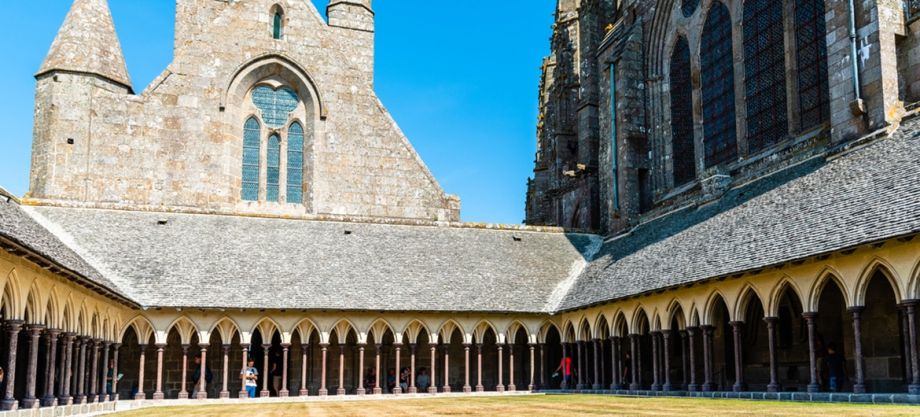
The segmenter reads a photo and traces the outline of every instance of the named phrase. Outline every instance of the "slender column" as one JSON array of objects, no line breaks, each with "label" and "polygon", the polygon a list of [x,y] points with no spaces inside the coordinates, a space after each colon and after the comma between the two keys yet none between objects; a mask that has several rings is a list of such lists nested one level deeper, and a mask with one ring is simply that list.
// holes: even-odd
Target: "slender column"
[{"label": "slender column", "polygon": [[29,354],[27,361],[25,389],[25,397],[22,402],[23,408],[36,408],[40,405],[35,395],[37,376],[37,366],[39,345],[41,333],[44,331],[44,326],[40,325],[28,325],[29,347]]},{"label": "slender column", "polygon": [[631,382],[629,386],[629,390],[635,391],[640,389],[638,364],[639,342],[639,334],[629,334],[630,341],[631,355]]},{"label": "slender column", "polygon": [[162,390],[163,384],[163,368],[164,352],[166,344],[160,343],[156,344],[157,352],[156,389],[153,395],[153,400],[160,400],[164,399],[164,394]]},{"label": "slender column", "polygon": [[358,373],[358,387],[356,393],[358,395],[366,395],[366,390],[364,386],[364,377],[363,379],[364,371],[365,348],[366,344],[362,343],[358,345],[359,356]]},{"label": "slender column", "polygon": [[689,384],[688,375],[688,334],[687,330],[681,330],[679,332],[681,347],[682,382],[682,386],[687,390]]},{"label": "slender column", "polygon": [[909,322],[906,304],[902,303],[897,306],[899,313],[901,323],[900,328],[901,333],[899,338],[902,344],[903,357],[901,362],[903,367],[903,371],[904,379],[909,385],[912,381],[911,349],[909,337]]},{"label": "slender column", "polygon": [[687,327],[689,370],[688,369],[689,381],[687,388],[688,391],[694,392],[699,390],[699,386],[697,382],[696,354],[695,339],[699,329],[695,327]]},{"label": "slender column", "polygon": [[659,332],[650,332],[651,339],[652,355],[653,383],[652,381],[651,391],[658,391],[661,389],[660,380],[660,368],[659,343]]},{"label": "slender column", "polygon": [[400,379],[401,375],[401,369],[400,365],[401,359],[401,343],[394,343],[393,347],[395,351],[395,366],[397,374],[397,378],[395,386],[393,389],[393,394],[401,394],[402,392]]},{"label": "slender column", "polygon": [[382,344],[378,343],[374,346],[376,347],[375,354],[375,386],[373,390],[373,395],[379,395],[383,393],[381,385],[380,369],[381,361],[381,353]]},{"label": "slender column", "polygon": [[640,390],[644,387],[643,374],[641,371],[643,369],[642,356],[642,352],[641,335],[636,335],[636,354],[633,359],[635,364],[634,373]]},{"label": "slender column", "polygon": [[110,397],[107,389],[114,380],[116,376],[113,371],[112,381],[108,381],[109,359],[109,349],[113,342],[106,341],[102,341],[102,373],[100,379],[100,402],[104,402],[108,400],[114,400],[114,397]]},{"label": "slender column", "polygon": [[[228,388],[229,378],[229,352],[231,345],[227,344],[223,344],[222,346],[223,368],[222,389],[218,398],[225,399],[229,398],[230,393]],[[245,366],[245,363],[242,365]]]},{"label": "slender column", "polygon": [[60,334],[60,330],[54,329],[48,329],[46,336],[46,366],[47,370],[45,380],[44,395],[42,401],[42,406],[53,406],[57,405],[57,400],[54,394],[54,382],[56,378],[57,348],[57,342]]},{"label": "slender column", "polygon": [[308,349],[309,345],[305,344],[301,341],[300,349],[302,358],[301,377],[301,381],[299,393],[298,392],[299,396],[305,397],[308,396],[307,372],[308,360]]},{"label": "slender column", "polygon": [[144,386],[146,354],[147,344],[139,344],[139,369],[138,386],[138,390],[135,396],[134,400],[143,400],[147,398],[144,391]]},{"label": "slender column", "polygon": [[119,350],[122,344],[118,343],[114,343],[112,347],[113,347],[113,372],[112,389],[111,400],[115,401],[119,400],[118,388],[119,362]]},{"label": "slender column", "polygon": [[498,360],[497,359],[498,365],[498,383],[496,387],[496,392],[504,392],[505,388],[503,378],[503,359],[504,355],[503,351],[503,347],[500,343],[496,343],[497,352]]},{"label": "slender column", "polygon": [[776,346],[776,327],[779,320],[777,317],[767,317],[763,319],[767,325],[768,335],[769,363],[770,373],[770,381],[767,387],[768,392],[779,392],[778,375],[778,368]]},{"label": "slender column", "polygon": [[78,357],[77,370],[75,374],[76,382],[76,398],[75,402],[79,404],[83,404],[87,402],[86,391],[84,391],[86,376],[85,367],[86,369],[86,348],[89,341],[89,337],[80,337],[77,342],[78,352]]},{"label": "slender column", "polygon": [[704,382],[702,388],[703,392],[711,392],[714,388],[712,380],[712,340],[714,327],[710,325],[701,326],[702,331],[704,371]]},{"label": "slender column", "polygon": [[917,299],[905,302],[907,311],[908,325],[908,332],[910,348],[912,375],[912,380],[908,387],[909,394],[917,395],[920,394],[920,360],[918,360],[918,350],[916,328],[916,311]]},{"label": "slender column", "polygon": [[272,378],[270,373],[269,360],[269,351],[272,346],[270,343],[262,343],[263,353],[263,371],[264,375],[262,375],[262,389],[259,394],[259,398],[266,398],[270,397],[269,382]]},{"label": "slender column", "polygon": [[210,344],[206,343],[199,343],[200,353],[201,358],[199,370],[199,380],[196,382],[198,387],[196,398],[200,400],[207,399],[207,383],[206,376],[207,350]]},{"label": "slender column", "polygon": [[326,383],[327,377],[327,363],[328,343],[321,343],[321,382],[320,380],[321,385],[318,392],[319,396],[328,396],[328,391]]},{"label": "slender column", "polygon": [[671,372],[670,356],[671,348],[670,338],[672,331],[668,330],[662,331],[663,343],[663,356],[664,368],[663,372],[664,376],[663,391],[670,391],[673,389],[670,376]]},{"label": "slender column", "polygon": [[343,397],[346,393],[344,386],[344,373],[345,351],[346,343],[340,343],[339,346],[340,353],[339,358],[339,362],[338,385],[336,394]]},{"label": "slender column", "polygon": [[620,377],[621,373],[619,353],[619,338],[614,336],[610,336],[611,350],[611,366],[612,376],[610,390],[616,390],[620,389]]},{"label": "slender column", "polygon": [[563,367],[562,372],[563,378],[560,387],[563,391],[569,388],[569,383],[566,377],[565,372],[565,359],[569,358],[570,360],[568,349],[568,343],[562,341],[562,354],[563,358],[562,367]]},{"label": "slender column", "polygon": [[540,346],[540,379],[539,388],[544,389],[546,386],[545,378],[546,376],[546,371],[545,366],[546,362],[545,351],[545,343],[540,343],[539,348]]},{"label": "slender column", "polygon": [[434,394],[437,393],[436,376],[437,343],[430,343],[430,377],[429,382],[428,393]]},{"label": "slender column", "polygon": [[854,393],[865,393],[864,360],[861,338],[861,314],[865,307],[851,307],[848,309],[852,316],[854,335],[854,349],[855,379],[853,387]]},{"label": "slender column", "polygon": [[[249,348],[250,344],[240,342],[241,350],[242,362],[241,375],[242,376],[244,371],[248,368],[248,358]],[[241,378],[241,390],[238,397],[240,400],[248,398],[248,393],[246,390],[245,382],[247,382]]]},{"label": "slender column", "polygon": [[535,348],[535,344],[529,344],[530,358],[530,382],[528,386],[528,391],[534,392],[536,388],[535,381],[536,367]]},{"label": "slender column", "polygon": [[187,373],[188,363],[188,351],[190,347],[188,344],[182,344],[181,347],[182,351],[181,380],[180,390],[178,394],[178,399],[189,399],[189,394],[187,388],[187,381],[188,377]]},{"label": "slender column", "polygon": [[734,362],[736,374],[736,380],[733,386],[733,392],[740,392],[746,390],[744,379],[743,350],[741,343],[742,343],[742,332],[744,323],[740,321],[734,321],[730,323],[733,329],[734,349]]},{"label": "slender column", "polygon": [[810,372],[810,382],[807,387],[807,392],[814,393],[819,391],[819,387],[817,376],[816,350],[815,341],[815,335],[816,331],[815,326],[815,318],[817,317],[817,313],[810,312],[802,314],[806,320],[808,335],[809,350]]},{"label": "slender column", "polygon": [[584,367],[585,355],[583,355],[584,343],[581,341],[577,341],[575,346],[577,358],[577,365],[578,373],[577,377],[576,390],[582,390],[585,388],[584,383],[584,375],[585,371]]},{"label": "slender column", "polygon": [[92,339],[92,349],[90,353],[91,357],[91,367],[89,373],[89,391],[90,395],[89,400],[91,402],[99,402],[99,393],[97,393],[99,372],[99,350],[101,343],[101,339]]},{"label": "slender column", "polygon": [[601,377],[600,364],[601,358],[599,353],[601,345],[600,339],[594,339],[593,344],[593,371],[594,377],[592,386],[592,390],[601,390]]},{"label": "slender column", "polygon": [[442,390],[443,393],[451,393],[451,388],[449,384],[449,354],[450,342],[448,338],[448,342],[442,345],[444,361],[443,383]]},{"label": "slender column", "polygon": [[465,382],[463,388],[463,392],[467,393],[471,392],[470,379],[470,343],[464,343],[465,372],[464,373]]},{"label": "slender column", "polygon": [[74,333],[68,332],[63,335],[61,370],[61,377],[59,381],[59,387],[58,391],[59,395],[58,402],[59,405],[71,405],[73,402],[73,398],[71,395],[72,363],[73,355],[73,345],[75,337]]},{"label": "slender column", "polygon": [[414,343],[410,343],[410,376],[408,392],[411,394],[417,393],[417,388],[415,384],[416,376],[416,349],[417,345]]},{"label": "slender column", "polygon": [[478,342],[477,347],[477,381],[476,392],[484,392],[484,387],[482,384],[482,344]]},{"label": "slender column", "polygon": [[514,350],[515,344],[508,344],[509,362],[509,383],[506,389],[511,392],[516,392],[515,375],[515,367]]},{"label": "slender column", "polygon": [[282,356],[282,387],[279,393],[279,397],[289,397],[288,380],[289,354],[289,350],[291,345],[290,343],[282,343],[282,347],[283,351]]}]

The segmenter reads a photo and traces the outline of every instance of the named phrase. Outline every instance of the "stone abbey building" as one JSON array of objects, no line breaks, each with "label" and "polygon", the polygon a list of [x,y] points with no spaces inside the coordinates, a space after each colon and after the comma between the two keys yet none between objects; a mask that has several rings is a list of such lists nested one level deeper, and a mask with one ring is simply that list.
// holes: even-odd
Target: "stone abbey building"
[{"label": "stone abbey building", "polygon": [[[326,20],[305,0],[177,0],[174,61],[143,91],[133,90],[106,0],[76,0],[37,75],[31,191],[21,198],[0,192],[0,360],[5,371],[1,404],[10,414],[33,415],[54,406],[61,415],[110,408],[114,401],[245,397],[239,374],[247,358],[257,361],[260,396],[310,396],[544,390],[871,402],[920,402],[920,239],[920,5],[917,1],[845,0],[561,0],[541,83],[536,170],[528,189],[527,226],[474,225],[460,222],[460,200],[443,191],[374,93],[374,14],[370,0],[330,0]],[[405,390],[387,387],[387,372],[406,367],[412,374]],[[576,376],[571,382],[552,377],[562,357],[572,357]],[[844,356],[844,376],[832,379],[825,360],[831,350]],[[123,378],[107,386],[108,363]],[[432,385],[419,388],[415,374],[425,371]]]}]

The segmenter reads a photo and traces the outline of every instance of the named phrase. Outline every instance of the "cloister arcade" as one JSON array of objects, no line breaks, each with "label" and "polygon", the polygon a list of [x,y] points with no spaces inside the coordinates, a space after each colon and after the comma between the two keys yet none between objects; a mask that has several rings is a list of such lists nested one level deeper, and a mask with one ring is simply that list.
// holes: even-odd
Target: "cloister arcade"
[{"label": "cloister arcade", "polygon": [[[245,395],[239,375],[246,357],[253,359],[260,373],[259,396],[359,395],[569,389],[577,390],[696,391],[829,391],[822,359],[831,345],[846,357],[846,378],[840,390],[855,392],[916,392],[920,386],[917,338],[920,261],[914,240],[902,239],[777,267],[553,315],[496,313],[258,311],[243,309],[138,309],[112,295],[108,298],[51,273],[25,259],[1,253],[3,330],[0,340],[0,354],[7,374],[3,394],[4,408],[134,399],[235,398]],[[575,373],[571,386],[553,375],[563,356],[572,357]],[[405,391],[388,381],[387,374],[407,367],[412,374]],[[214,378],[200,390],[203,378],[192,380],[197,355]],[[433,385],[422,391],[415,383],[423,367]],[[105,381],[111,359],[113,375],[124,374],[110,389]]]}]

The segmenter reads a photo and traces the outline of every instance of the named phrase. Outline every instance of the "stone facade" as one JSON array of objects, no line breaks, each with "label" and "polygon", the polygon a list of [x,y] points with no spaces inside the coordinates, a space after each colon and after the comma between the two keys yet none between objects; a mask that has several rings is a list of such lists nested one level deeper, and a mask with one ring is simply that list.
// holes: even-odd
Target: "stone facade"
[{"label": "stone facade", "polygon": [[[30,198],[52,204],[170,210],[192,209],[202,211],[298,216],[323,215],[438,221],[459,221],[459,199],[446,195],[374,93],[374,15],[369,1],[330,1],[327,24],[309,2],[288,0],[274,1],[178,0],[177,5],[175,59],[143,92],[134,96],[105,0],[77,0],[37,77],[35,123]],[[280,175],[278,199],[265,199],[270,182],[263,167],[259,181],[261,192],[258,201],[241,200],[244,121],[252,115],[261,116],[251,105],[250,94],[256,85],[292,88],[300,101],[288,117],[304,125],[302,201],[288,201],[285,175]],[[265,136],[276,131],[285,138],[286,126],[262,130],[261,162],[266,162]],[[283,26],[278,40],[273,35],[276,14]],[[281,142],[282,156],[288,151],[286,138]],[[281,173],[287,170],[285,158],[281,158]]]},{"label": "stone facade", "polygon": [[[916,1],[857,0],[852,11],[846,1],[785,1],[781,3],[782,45],[785,54],[779,67],[785,76],[784,106],[768,111],[781,114],[789,123],[784,135],[770,137],[765,148],[751,143],[758,122],[746,96],[752,79],[758,57],[745,48],[745,9],[757,3],[739,0],[575,1],[559,1],[550,55],[544,62],[535,172],[528,188],[526,223],[537,225],[553,225],[614,235],[681,207],[705,204],[719,198],[726,190],[766,176],[816,156],[831,153],[872,132],[893,129],[920,98],[917,91],[920,58],[917,38],[920,29]],[[736,157],[712,165],[704,158],[707,145],[703,108],[709,101],[701,67],[700,51],[710,49],[703,45],[703,34],[709,11],[719,3],[727,8],[731,24],[732,62],[726,62],[734,76]],[[689,44],[692,112],[682,118],[692,118],[692,181],[683,181],[675,171],[675,162],[688,152],[675,149],[671,94],[678,85],[671,84],[672,53],[679,39]],[[826,101],[824,115],[815,121],[807,117],[803,107],[815,102],[804,85],[815,78],[808,71],[815,68]],[[824,49],[815,67],[810,59],[815,44]],[[825,30],[809,40],[810,28]],[[851,38],[850,16],[854,22]]]}]

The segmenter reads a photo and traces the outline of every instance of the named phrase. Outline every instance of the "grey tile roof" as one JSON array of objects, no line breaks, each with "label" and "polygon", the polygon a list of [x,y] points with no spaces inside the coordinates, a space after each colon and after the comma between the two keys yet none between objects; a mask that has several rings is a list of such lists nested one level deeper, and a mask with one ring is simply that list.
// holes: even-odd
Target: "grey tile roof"
[{"label": "grey tile roof", "polygon": [[79,252],[92,259],[96,267],[117,279],[130,283],[130,295],[143,306],[174,307],[419,311],[542,312],[555,308],[554,295],[561,301],[567,280],[573,279],[586,264],[586,252],[600,248],[600,238],[587,235],[461,228],[324,222],[211,215],[175,214],[44,207],[31,207],[30,211],[71,240]]},{"label": "grey tile roof", "polygon": [[568,310],[706,279],[730,275],[884,239],[920,232],[920,118],[913,118],[890,137],[826,162],[824,158],[817,158],[754,183],[732,190],[717,202],[704,206],[685,209],[642,225],[629,234],[606,243],[594,260],[576,281],[559,307]]}]

